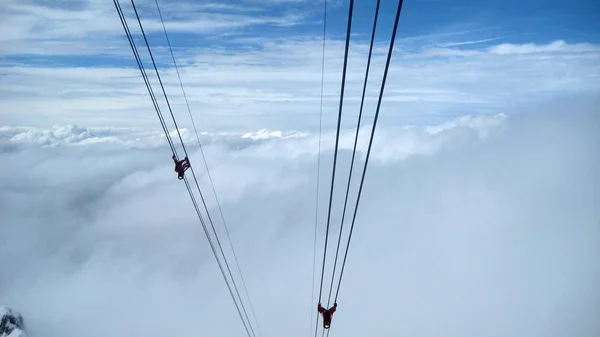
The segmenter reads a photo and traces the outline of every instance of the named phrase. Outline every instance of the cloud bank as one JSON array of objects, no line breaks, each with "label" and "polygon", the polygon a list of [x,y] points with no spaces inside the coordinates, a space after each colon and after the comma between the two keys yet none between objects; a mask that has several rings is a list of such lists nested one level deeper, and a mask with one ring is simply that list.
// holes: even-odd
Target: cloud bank
[{"label": "cloud bank", "polygon": [[[443,336],[595,336],[599,335],[600,285],[600,194],[600,119],[595,110],[574,112],[462,118],[442,125],[393,127],[384,125],[378,130],[348,261],[331,333],[342,336],[396,335]],[[163,336],[239,336],[245,334],[184,188],[174,175],[166,145],[151,145],[156,133],[143,130],[101,129],[66,126],[48,129],[4,127],[0,132],[5,150],[1,153],[0,192],[0,302],[23,313],[31,335],[54,336],[158,335]],[[316,309],[311,294],[317,135],[310,132],[263,132],[213,135],[205,152],[263,335],[307,336]],[[322,250],[333,137],[324,135],[318,253]],[[351,130],[344,130],[338,177],[346,175],[352,139]],[[337,183],[331,236],[336,238],[344,182]],[[196,148],[192,153],[204,191],[210,191]],[[215,205],[210,193],[206,192],[213,213]]]}]

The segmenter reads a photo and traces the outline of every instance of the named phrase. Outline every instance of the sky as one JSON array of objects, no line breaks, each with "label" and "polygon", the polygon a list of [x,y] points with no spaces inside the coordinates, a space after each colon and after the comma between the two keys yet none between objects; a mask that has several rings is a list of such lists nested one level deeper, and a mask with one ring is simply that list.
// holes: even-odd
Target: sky
[{"label": "sky", "polygon": [[[443,122],[464,114],[483,115],[514,112],[518,107],[535,104],[560,96],[566,100],[598,96],[600,85],[600,24],[595,18],[600,6],[594,1],[453,1],[411,0],[404,3],[382,108],[387,123],[406,124]],[[160,4],[193,115],[203,130],[315,130],[319,125],[323,20],[323,2],[314,0],[244,0],[201,3],[179,0]],[[57,1],[25,0],[3,0],[0,28],[0,109],[2,125],[48,127],[57,125],[146,127],[159,129],[159,125],[113,3],[99,0]],[[335,0],[327,3],[323,121],[325,129],[335,128],[339,99],[348,8],[348,1]],[[357,117],[376,2],[361,0],[355,4],[344,106],[345,115]],[[183,128],[191,124],[154,1],[144,0],[136,3],[175,114]],[[373,115],[397,3],[392,0],[383,0],[365,109],[365,115]],[[129,1],[121,1],[122,6],[139,46],[146,67],[153,70]],[[151,71],[151,80],[160,94],[155,75]],[[159,104],[166,110],[166,104],[161,96]]]},{"label": "sky", "polygon": [[[407,335],[429,337],[600,336],[600,187],[600,42],[597,1],[463,1],[407,0],[404,4],[393,55],[331,336]],[[96,0],[0,0],[0,259],[0,304],[21,312],[32,336],[245,336],[245,332],[184,185],[176,178],[169,148],[112,2]],[[189,156],[230,263],[233,258],[202,156],[206,159],[257,318],[257,336],[312,336],[316,311],[313,244],[317,216],[317,272],[324,243],[349,1],[328,1],[324,70],[322,74],[323,2],[314,0],[160,1],[161,8],[198,133],[194,132],[153,0],[140,0],[136,3]],[[360,103],[375,1],[356,0],[351,40],[329,246],[335,248]],[[352,205],[365,156],[397,2],[383,0],[350,197]],[[130,1],[120,1],[139,47],[143,46]],[[319,131],[321,74],[324,78],[322,142]],[[153,70],[147,53],[140,47],[146,70]],[[328,288],[332,259],[329,255],[324,286]],[[150,79],[158,95],[160,86],[151,72]],[[169,120],[169,133],[178,136]],[[158,97],[164,113],[168,105]]]}]

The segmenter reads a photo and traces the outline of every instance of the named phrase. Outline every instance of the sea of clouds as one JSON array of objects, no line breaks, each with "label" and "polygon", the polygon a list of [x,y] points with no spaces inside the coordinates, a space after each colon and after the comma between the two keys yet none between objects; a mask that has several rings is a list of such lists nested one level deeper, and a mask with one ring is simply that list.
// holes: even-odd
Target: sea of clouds
[{"label": "sea of clouds", "polygon": [[[600,336],[600,150],[600,114],[592,110],[582,112],[462,117],[441,125],[417,126],[378,126],[332,329],[331,336],[418,336],[429,337]],[[176,177],[164,135],[154,130],[101,128],[66,125],[49,128],[0,127],[0,261],[0,303],[22,312],[31,336],[65,337],[124,336],[243,336],[245,332],[184,187]],[[317,303],[311,298],[318,133],[309,131],[258,131],[198,133],[260,326],[261,336],[305,336],[310,334]],[[341,135],[328,260],[333,257],[353,141],[353,130],[343,129]],[[323,246],[335,133],[325,130],[322,143],[317,269],[318,280]],[[228,257],[234,264],[194,132],[180,130]],[[360,176],[371,125],[366,125],[361,132],[355,179]],[[330,274],[325,275],[324,304],[328,293]],[[358,178],[352,182],[351,206],[358,186]]]}]

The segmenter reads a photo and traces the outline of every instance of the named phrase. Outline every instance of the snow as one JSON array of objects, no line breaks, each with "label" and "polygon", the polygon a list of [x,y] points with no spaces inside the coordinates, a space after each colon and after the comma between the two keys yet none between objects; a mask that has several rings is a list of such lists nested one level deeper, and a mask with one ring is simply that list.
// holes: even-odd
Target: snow
[{"label": "snow", "polygon": [[[24,331],[23,321],[22,317],[20,313],[4,306],[0,306],[0,337],[27,337]],[[12,319],[17,321],[16,325],[10,322],[10,318],[14,318]]]}]

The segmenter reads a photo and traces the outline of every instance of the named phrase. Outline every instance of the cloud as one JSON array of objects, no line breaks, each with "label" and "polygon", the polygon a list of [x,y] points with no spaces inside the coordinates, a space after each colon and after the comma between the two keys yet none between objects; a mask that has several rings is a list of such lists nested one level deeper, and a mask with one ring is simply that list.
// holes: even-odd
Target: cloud
[{"label": "cloud", "polygon": [[447,47],[451,47],[462,46],[466,45],[477,44],[494,41],[503,38],[501,37],[497,37],[493,38],[489,38],[485,39],[468,41],[454,42],[440,43],[439,46],[444,48]]},{"label": "cloud", "polygon": [[[0,30],[7,33],[0,36],[1,47],[0,51],[5,56],[55,56],[76,55],[80,56],[103,55],[121,57],[130,53],[128,45],[114,42],[124,38],[123,29],[113,3],[105,1],[89,0],[80,3],[60,2],[54,4],[46,1],[30,0],[22,1],[6,0],[4,17],[0,25]],[[264,25],[295,26],[304,20],[304,12],[300,10],[294,12],[270,11],[266,14],[263,8],[251,5],[235,4],[225,5],[217,3],[196,4],[192,2],[180,2],[172,4],[166,2],[161,8],[167,29],[174,34],[181,33],[200,35],[218,34],[247,27]],[[161,33],[163,29],[153,1],[138,1],[137,6],[146,34]],[[133,10],[129,1],[122,1],[121,5],[134,35],[141,37],[141,33],[137,24]]]},{"label": "cloud", "polygon": [[587,52],[596,53],[600,51],[600,47],[591,44],[581,43],[569,45],[563,40],[559,40],[545,45],[536,45],[531,43],[518,45],[508,43],[495,46],[489,48],[489,52],[501,55],[514,54],[536,54],[550,52],[559,52],[568,50],[572,53],[582,53]]},{"label": "cloud", "polygon": [[[542,101],[551,97],[564,96],[571,100],[579,100],[581,96],[597,95],[600,82],[600,47],[590,44],[560,44],[550,43],[525,54],[513,52],[499,53],[494,47],[470,48],[425,48],[415,51],[398,50],[393,57],[381,114],[396,120],[413,122],[418,116],[434,123],[439,116],[454,116],[466,113],[489,114],[508,112],[518,106]],[[311,38],[287,39],[268,42],[264,40],[239,40],[247,46],[243,49],[200,47],[176,54],[187,96],[196,119],[204,130],[236,131],[247,127],[253,129],[314,129],[318,124],[321,71],[321,41]],[[117,67],[74,67],[16,66],[4,66],[1,82],[6,84],[0,103],[8,125],[23,125],[23,116],[36,117],[37,126],[44,127],[55,124],[81,124],[103,126],[146,127],[157,125],[156,117],[137,69]],[[333,127],[339,100],[343,41],[327,41],[324,98],[324,126]],[[351,49],[344,107],[348,114],[357,115],[368,46],[357,41]],[[161,75],[178,121],[187,124],[181,127],[191,128],[176,74],[173,68],[160,67]],[[385,60],[385,48],[379,47],[372,62],[372,74],[369,82],[365,113],[373,115]],[[151,66],[146,63],[163,111],[168,111]],[[497,45],[506,50],[518,50],[520,45]]]},{"label": "cloud", "polygon": [[[313,130],[317,127],[320,108],[321,54],[321,7],[310,1],[275,1],[270,2],[236,1],[224,5],[220,3],[165,2],[162,8],[191,108],[202,131],[238,131],[242,129]],[[14,1],[8,0],[1,21],[0,52],[5,56],[0,62],[0,108],[3,125],[44,127],[71,124],[108,127],[155,127],[158,122],[111,2],[92,0],[81,2]],[[562,96],[568,101],[599,94],[600,84],[600,47],[596,44],[560,39],[519,44],[506,38],[502,44],[495,44],[499,32],[488,29],[468,26],[435,27],[434,34],[401,27],[403,35],[398,39],[381,112],[398,124],[423,119],[431,123],[441,122],[463,114],[505,114],[519,105],[537,103],[551,97]],[[138,7],[174,111],[183,128],[191,129],[175,72],[153,1],[138,1]],[[344,44],[333,31],[329,31],[326,49],[324,100],[324,126],[330,128],[334,125],[339,96]],[[352,38],[344,110],[357,115],[368,47],[364,35]],[[373,113],[387,50],[386,41],[377,41],[365,108],[366,114]],[[137,36],[142,57],[158,95],[160,89],[143,45]],[[128,1],[123,2],[131,25],[135,27]],[[166,103],[159,97],[161,108],[167,112]]]},{"label": "cloud", "polygon": [[[393,335],[452,336],[562,335],[597,336],[600,293],[598,214],[599,126],[597,98],[600,91],[600,45],[561,38],[520,44],[507,38],[497,45],[499,32],[459,23],[451,32],[446,25],[427,32],[407,30],[397,41],[347,267],[332,332],[347,336]],[[0,303],[22,312],[33,334],[48,336],[163,335],[238,336],[244,332],[182,183],[176,180],[167,146],[112,4],[102,1],[7,1],[0,18],[0,118],[0,159],[5,169],[0,172]],[[310,295],[321,71],[320,2],[297,0],[241,1],[227,3],[164,2],[162,9],[199,134],[264,336],[281,335],[299,336],[312,331],[308,315],[314,316],[315,304]],[[220,234],[224,235],[185,106],[152,0],[139,0],[138,6],[183,138]],[[319,225],[325,224],[344,45],[338,36],[329,35],[326,50]],[[368,47],[358,31],[352,39],[334,200],[341,200],[350,157]],[[381,41],[375,47],[357,158],[359,168],[365,154],[387,48]],[[142,55],[165,117],[169,113],[142,47]],[[333,205],[333,238],[337,233],[341,201]],[[319,245],[323,244],[324,227],[319,227]],[[177,137],[172,122],[167,121],[172,137]],[[494,34],[472,36],[476,31]]]},{"label": "cloud", "polygon": [[[48,128],[22,127],[0,127],[0,143],[6,148],[41,148],[100,146],[105,147],[110,145],[127,149],[154,149],[167,145],[163,132],[152,129],[128,128],[82,127],[75,125],[67,125]],[[381,144],[372,153],[372,160],[381,160],[405,157],[396,155],[401,152],[411,156],[417,153],[434,154],[443,144],[452,143],[448,140],[461,138],[465,141],[488,137],[490,132],[504,124],[507,116],[503,114],[493,116],[466,116],[440,125],[423,127],[412,126],[386,127],[378,132],[378,140]],[[274,158],[288,155],[291,160],[299,155],[315,155],[318,148],[314,134],[306,131],[287,131],[263,129],[256,131],[226,132],[200,132],[197,137],[186,128],[178,130],[187,147],[197,148],[198,138],[201,144],[227,146],[231,149],[256,149],[252,151],[241,151],[236,156]],[[352,150],[354,142],[355,128],[343,130],[338,147],[345,150]],[[335,132],[327,130],[322,133],[322,149],[331,151],[335,140]],[[363,123],[359,132],[359,137],[364,140],[368,139],[373,124]],[[358,152],[365,156],[367,149],[367,142],[363,141],[357,148]],[[169,135],[179,144],[177,130],[171,130]],[[390,152],[397,153],[390,156]]]},{"label": "cloud", "polygon": [[[341,290],[331,332],[347,336],[384,335],[461,336],[562,335],[595,336],[600,332],[598,321],[600,294],[597,290],[600,248],[598,198],[600,159],[597,149],[599,118],[593,107],[574,106],[568,115],[556,110],[510,116],[462,117],[441,125],[395,127],[383,123],[378,129]],[[3,304],[22,312],[32,335],[58,336],[155,335],[189,335],[234,336],[245,334],[184,188],[175,177],[166,148],[114,146],[111,142],[88,142],[92,139],[112,138],[147,143],[153,134],[117,128],[100,129],[69,126],[46,129],[24,127],[0,129],[3,141],[21,144],[14,151],[0,153],[5,169],[0,172],[0,258],[0,298]],[[264,337],[278,335],[301,336],[311,331],[309,314],[314,315],[311,286],[317,135],[313,133],[298,135],[270,130],[248,135],[243,133],[216,135],[204,150]],[[318,255],[322,250],[333,137],[326,133],[323,141],[318,242]],[[351,130],[343,131],[331,235],[337,236],[342,196],[352,142]],[[195,164],[203,191],[210,191],[202,165]],[[217,211],[211,193],[205,193],[213,214]],[[199,153],[194,149],[191,162],[200,162]],[[218,219],[217,230],[224,235]]]}]

